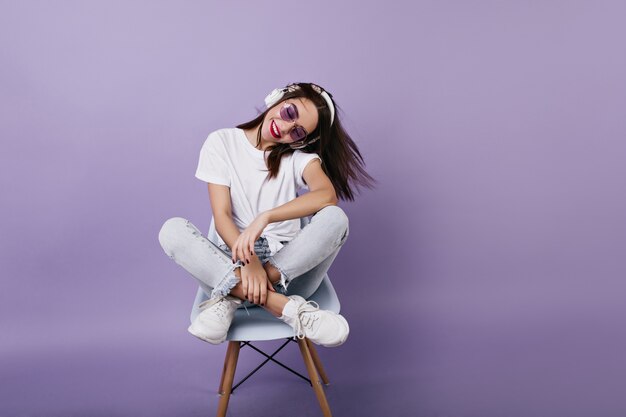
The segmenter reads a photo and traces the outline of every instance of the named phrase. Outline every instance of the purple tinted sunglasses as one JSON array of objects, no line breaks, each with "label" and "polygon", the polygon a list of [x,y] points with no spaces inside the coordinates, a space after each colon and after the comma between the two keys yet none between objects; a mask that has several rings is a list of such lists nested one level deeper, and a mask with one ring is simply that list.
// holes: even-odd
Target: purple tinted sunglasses
[{"label": "purple tinted sunglasses", "polygon": [[[280,111],[280,115],[281,119],[287,122],[295,122],[299,116],[297,108],[294,104],[290,103],[284,103]],[[308,134],[306,130],[301,126],[295,126],[290,130],[289,134],[293,141],[301,141],[305,139]]]}]

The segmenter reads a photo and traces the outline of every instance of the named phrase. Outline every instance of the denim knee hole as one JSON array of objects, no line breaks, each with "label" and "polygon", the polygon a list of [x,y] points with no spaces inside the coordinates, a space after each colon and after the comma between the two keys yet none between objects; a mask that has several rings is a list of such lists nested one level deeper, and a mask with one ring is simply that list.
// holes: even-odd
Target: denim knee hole
[{"label": "denim knee hole", "polygon": [[267,260],[270,264],[276,268],[280,273],[280,280],[278,284],[282,286],[284,291],[286,291],[289,284],[291,280],[283,270],[281,267],[276,264],[272,256],[269,256]]}]

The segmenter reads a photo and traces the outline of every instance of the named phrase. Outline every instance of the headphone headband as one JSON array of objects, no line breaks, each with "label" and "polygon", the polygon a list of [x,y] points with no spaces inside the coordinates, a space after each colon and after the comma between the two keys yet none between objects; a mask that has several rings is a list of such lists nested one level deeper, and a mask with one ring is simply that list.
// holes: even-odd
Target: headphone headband
[{"label": "headphone headband", "polygon": [[[271,91],[265,98],[266,108],[270,108],[283,97],[286,92],[292,92],[301,87],[296,84],[291,84],[286,87],[282,88],[277,88]],[[330,96],[327,92],[320,87],[316,85],[311,83],[310,86],[319,94],[323,97],[327,104],[330,110],[331,116],[330,127],[334,121],[335,110],[334,105]]]}]

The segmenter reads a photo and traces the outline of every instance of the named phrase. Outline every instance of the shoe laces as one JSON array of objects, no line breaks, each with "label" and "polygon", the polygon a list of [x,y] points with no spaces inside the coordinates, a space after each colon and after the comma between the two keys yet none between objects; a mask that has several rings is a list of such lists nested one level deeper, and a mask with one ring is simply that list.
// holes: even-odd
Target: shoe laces
[{"label": "shoe laces", "polygon": [[296,333],[296,337],[299,339],[303,339],[307,336],[304,333],[306,329],[312,330],[315,323],[319,320],[320,316],[319,314],[314,314],[315,312],[319,312],[319,306],[317,302],[310,300],[298,306],[296,313],[295,327]]},{"label": "shoe laces", "polygon": [[[217,315],[222,318],[226,317],[228,310],[228,305],[231,301],[224,296],[222,297],[218,297],[211,299],[206,300],[198,304],[198,306],[201,311],[215,306],[214,310]],[[247,309],[244,303],[244,307],[249,316]]]}]

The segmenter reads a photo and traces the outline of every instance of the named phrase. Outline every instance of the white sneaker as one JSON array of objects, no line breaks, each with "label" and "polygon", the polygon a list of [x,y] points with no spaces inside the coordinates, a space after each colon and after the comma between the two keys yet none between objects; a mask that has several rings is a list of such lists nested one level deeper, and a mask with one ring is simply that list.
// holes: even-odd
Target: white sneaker
[{"label": "white sneaker", "polygon": [[296,295],[291,295],[283,310],[282,314],[279,318],[291,326],[296,331],[295,336],[301,339],[307,337],[314,343],[324,346],[329,347],[339,346],[345,342],[349,333],[349,326],[345,318],[339,314],[326,310],[320,310],[318,304],[314,301],[306,301],[303,297]]},{"label": "white sneaker", "polygon": [[227,295],[223,297],[219,297],[207,300],[199,304],[201,311],[188,328],[190,333],[200,339],[213,344],[220,344],[225,340],[237,308],[243,301],[233,296]]}]

